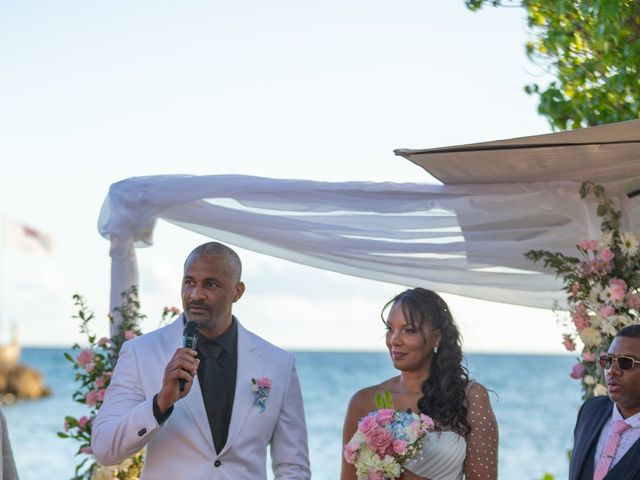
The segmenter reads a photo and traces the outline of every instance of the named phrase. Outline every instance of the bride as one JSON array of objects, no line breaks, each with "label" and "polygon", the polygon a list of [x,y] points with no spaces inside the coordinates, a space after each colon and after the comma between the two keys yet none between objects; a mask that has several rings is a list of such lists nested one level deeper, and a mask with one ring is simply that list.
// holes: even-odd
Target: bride
[{"label": "bride", "polygon": [[[444,300],[434,292],[421,288],[414,288],[397,295],[383,308],[383,318],[386,328],[386,343],[394,367],[400,371],[400,375],[356,392],[349,403],[343,430],[343,443],[348,443],[356,430],[358,421],[368,413],[376,410],[375,393],[391,392],[395,409],[404,410],[410,408],[430,416],[436,423],[436,432],[430,433],[419,454],[404,465],[405,469],[400,480],[497,480],[498,428],[486,389],[480,384],[469,379],[467,369],[463,366],[459,334],[448,307]],[[341,480],[353,480],[357,478],[355,467],[342,459]],[[384,321],[384,315],[389,307],[388,315]]]}]

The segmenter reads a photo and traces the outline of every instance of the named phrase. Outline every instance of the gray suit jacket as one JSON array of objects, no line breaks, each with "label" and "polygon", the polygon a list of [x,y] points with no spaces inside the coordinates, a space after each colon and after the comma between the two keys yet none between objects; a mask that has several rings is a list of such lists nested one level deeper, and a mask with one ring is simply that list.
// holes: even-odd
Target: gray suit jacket
[{"label": "gray suit jacket", "polygon": [[[574,447],[570,465],[569,480],[592,480],[595,466],[594,458],[599,436],[606,422],[612,416],[613,403],[606,395],[589,399],[584,403],[579,412],[574,432]],[[605,477],[605,480],[640,480],[640,441],[639,439],[609,472]]]},{"label": "gray suit jacket", "polygon": [[6,420],[1,409],[0,411],[0,480],[18,480],[18,476],[15,464],[7,429]]},{"label": "gray suit jacket", "polygon": [[[275,480],[308,480],[310,476],[306,429],[301,392],[292,354],[274,346],[247,330],[238,321],[238,361],[235,397],[227,442],[218,455],[215,450],[199,383],[195,380],[189,395],[175,403],[173,412],[163,425],[158,425],[153,413],[152,398],[160,390],[165,367],[177,348],[182,347],[182,316],[169,325],[124,343],[109,388],[92,428],[92,446],[96,459],[103,465],[117,464],[146,446],[145,464],[142,476],[145,480],[157,480],[189,478],[195,480],[266,480],[266,459],[269,446]],[[256,403],[251,378],[269,377],[273,384],[264,412]]]}]

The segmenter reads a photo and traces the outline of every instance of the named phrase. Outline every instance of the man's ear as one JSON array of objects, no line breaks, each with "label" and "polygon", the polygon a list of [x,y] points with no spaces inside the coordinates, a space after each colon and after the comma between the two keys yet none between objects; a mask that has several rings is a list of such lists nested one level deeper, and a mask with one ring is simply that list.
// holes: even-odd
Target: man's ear
[{"label": "man's ear", "polygon": [[245,285],[244,283],[240,281],[241,282],[236,283],[235,288],[236,292],[234,296],[233,302],[235,303],[236,302],[241,298],[244,293],[245,289]]}]

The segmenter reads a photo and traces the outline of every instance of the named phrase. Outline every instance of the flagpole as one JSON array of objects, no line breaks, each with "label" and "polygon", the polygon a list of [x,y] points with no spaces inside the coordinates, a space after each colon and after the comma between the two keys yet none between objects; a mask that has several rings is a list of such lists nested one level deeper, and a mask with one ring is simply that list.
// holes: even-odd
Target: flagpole
[{"label": "flagpole", "polygon": [[[6,253],[6,226],[7,224],[6,215],[3,211],[0,218],[0,339],[1,339],[3,330],[4,310],[4,297]],[[2,344],[0,340],[0,345]]]}]

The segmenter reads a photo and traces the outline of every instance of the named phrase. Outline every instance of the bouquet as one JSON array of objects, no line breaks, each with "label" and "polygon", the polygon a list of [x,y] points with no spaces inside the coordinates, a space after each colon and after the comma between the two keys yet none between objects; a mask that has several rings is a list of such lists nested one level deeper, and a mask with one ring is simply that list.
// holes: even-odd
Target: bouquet
[{"label": "bouquet", "polygon": [[344,457],[347,462],[355,466],[358,480],[390,480],[397,479],[402,473],[404,463],[415,457],[420,450],[429,430],[434,429],[434,423],[431,418],[423,414],[416,414],[410,410],[402,411],[394,409],[389,391],[382,395],[376,394],[376,404],[377,410],[368,414],[358,422],[357,430],[350,441],[344,447]]},{"label": "bouquet", "polygon": [[582,351],[569,376],[582,382],[583,399],[607,393],[604,371],[598,367],[596,361],[598,353],[607,350],[619,329],[627,325],[638,323],[640,311],[640,243],[635,233],[621,231],[621,213],[606,194],[604,187],[590,182],[585,182],[579,191],[583,199],[593,194],[598,203],[597,215],[602,218],[600,238],[581,240],[577,242],[578,257],[574,257],[542,250],[528,251],[525,256],[534,261],[542,261],[545,268],[553,270],[562,278],[567,297],[568,313],[562,312],[558,305],[554,308],[568,331],[563,336],[564,347],[570,351],[575,351],[578,341],[582,344]]}]

